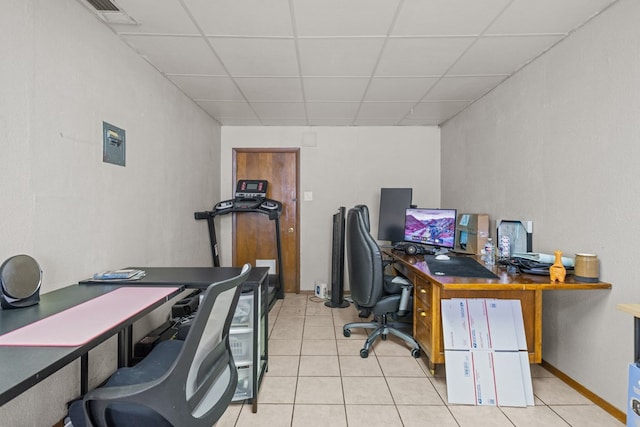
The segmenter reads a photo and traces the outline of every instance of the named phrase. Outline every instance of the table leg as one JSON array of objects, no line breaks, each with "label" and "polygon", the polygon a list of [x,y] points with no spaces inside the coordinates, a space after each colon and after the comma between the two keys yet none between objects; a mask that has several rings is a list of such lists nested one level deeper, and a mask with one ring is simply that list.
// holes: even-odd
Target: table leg
[{"label": "table leg", "polygon": [[130,366],[131,357],[132,353],[132,332],[133,326],[129,325],[118,333],[118,367],[126,367]]},{"label": "table leg", "polygon": [[81,396],[85,395],[88,391],[88,353],[84,353],[80,358],[80,385],[81,389],[80,390]]}]

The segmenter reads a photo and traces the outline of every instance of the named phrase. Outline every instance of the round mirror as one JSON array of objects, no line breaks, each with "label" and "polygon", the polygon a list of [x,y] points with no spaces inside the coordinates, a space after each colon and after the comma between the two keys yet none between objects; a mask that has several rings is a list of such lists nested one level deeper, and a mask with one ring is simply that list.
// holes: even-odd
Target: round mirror
[{"label": "round mirror", "polygon": [[28,298],[37,293],[40,287],[42,278],[42,271],[36,260],[27,255],[16,255],[6,260],[0,267],[0,285],[2,288],[2,292],[8,300],[14,299],[19,300]]}]

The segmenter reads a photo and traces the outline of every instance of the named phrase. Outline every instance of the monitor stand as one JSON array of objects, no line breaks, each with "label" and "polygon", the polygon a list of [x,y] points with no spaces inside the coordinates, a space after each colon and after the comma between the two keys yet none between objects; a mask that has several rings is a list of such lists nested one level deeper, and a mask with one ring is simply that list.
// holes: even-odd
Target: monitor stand
[{"label": "monitor stand", "polygon": [[434,253],[434,255],[444,255],[449,253],[449,250],[446,248],[440,248],[436,247]]}]

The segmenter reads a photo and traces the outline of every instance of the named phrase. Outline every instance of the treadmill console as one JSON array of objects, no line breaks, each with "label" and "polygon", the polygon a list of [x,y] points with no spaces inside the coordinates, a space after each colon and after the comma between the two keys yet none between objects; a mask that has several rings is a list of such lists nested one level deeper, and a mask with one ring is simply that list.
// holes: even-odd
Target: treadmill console
[{"label": "treadmill console", "polygon": [[267,188],[268,181],[264,180],[239,180],[237,184],[235,195],[235,199],[248,198],[258,198],[262,199],[266,198]]}]

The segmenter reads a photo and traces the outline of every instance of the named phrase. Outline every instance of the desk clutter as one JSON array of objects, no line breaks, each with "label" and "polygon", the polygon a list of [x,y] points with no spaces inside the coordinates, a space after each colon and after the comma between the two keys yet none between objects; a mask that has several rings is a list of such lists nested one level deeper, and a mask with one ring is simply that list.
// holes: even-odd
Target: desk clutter
[{"label": "desk clutter", "polygon": [[119,269],[117,270],[110,270],[97,273],[92,276],[89,280],[100,281],[122,281],[126,280],[127,281],[136,280],[140,279],[146,275],[146,273],[144,270],[134,269]]}]

